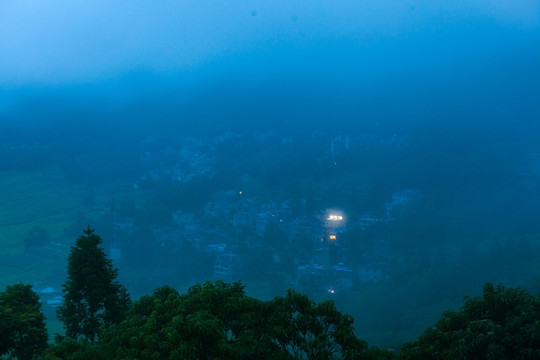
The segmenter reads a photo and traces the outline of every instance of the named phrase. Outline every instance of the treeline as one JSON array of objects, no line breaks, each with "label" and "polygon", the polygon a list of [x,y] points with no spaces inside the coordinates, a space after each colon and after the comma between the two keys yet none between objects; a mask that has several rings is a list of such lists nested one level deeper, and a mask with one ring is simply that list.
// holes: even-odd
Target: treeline
[{"label": "treeline", "polygon": [[101,238],[87,227],[72,248],[68,261],[68,277],[63,287],[64,302],[58,309],[57,314],[65,329],[65,337],[57,333],[53,343],[47,343],[48,336],[39,298],[30,285],[18,284],[8,287],[0,295],[0,356],[23,359],[271,359],[540,359],[540,298],[518,288],[507,288],[486,283],[482,297],[466,298],[461,310],[445,312],[434,327],[428,329],[415,341],[405,344],[399,352],[374,348],[355,336],[352,317],[341,313],[331,301],[317,303],[302,294],[289,289],[285,296],[263,301],[247,296],[241,283],[207,282],[193,286],[184,295],[167,286],[156,289],[153,294],[132,302],[125,288],[117,282],[117,272],[101,247]]}]

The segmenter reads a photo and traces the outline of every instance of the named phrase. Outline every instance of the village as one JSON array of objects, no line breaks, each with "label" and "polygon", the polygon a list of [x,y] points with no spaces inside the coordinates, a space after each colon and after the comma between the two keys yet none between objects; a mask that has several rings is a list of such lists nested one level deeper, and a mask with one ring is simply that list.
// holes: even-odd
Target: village
[{"label": "village", "polygon": [[[386,270],[390,259],[393,255],[391,239],[380,233],[376,238],[364,238],[357,233],[374,225],[385,227],[390,224],[404,207],[413,205],[419,201],[422,195],[421,191],[413,189],[401,189],[394,191],[384,204],[384,213],[376,215],[369,211],[346,212],[339,208],[316,208],[308,205],[310,198],[289,198],[262,200],[240,189],[222,191],[210,201],[206,202],[198,213],[180,208],[168,214],[173,221],[170,225],[149,224],[153,245],[168,253],[178,253],[187,248],[206,263],[210,263],[205,274],[213,279],[232,281],[249,278],[255,274],[277,281],[284,286],[331,294],[352,292],[360,284],[380,281],[389,276]],[[222,142],[236,138],[234,134],[227,134],[204,142],[189,139],[177,153],[180,160],[168,167],[153,168],[133,185],[137,189],[148,189],[164,179],[176,183],[185,183],[203,177],[213,177],[216,173],[213,167],[215,160],[208,149],[213,150]],[[107,250],[113,260],[120,264],[137,226],[136,218],[117,215],[114,220],[114,234]],[[325,162],[333,165],[342,155],[350,150],[351,143],[366,142],[393,144],[405,141],[406,136],[379,139],[366,135],[352,139],[348,136],[334,136],[324,146]],[[353,253],[359,246],[350,247],[351,242],[364,242],[371,245],[362,253]],[[310,134],[308,142],[324,141],[324,134]],[[289,136],[281,139],[281,143],[286,146],[299,140]],[[156,157],[148,150],[142,157],[143,161],[150,162]],[[261,144],[273,135],[261,134],[255,137]],[[239,184],[249,187],[250,176],[244,175]],[[350,229],[356,229],[352,235]]]},{"label": "village", "polygon": [[[248,168],[239,173],[237,168],[229,176],[236,179],[235,188],[212,189],[203,194],[182,193],[179,201],[172,195],[167,207],[155,208],[162,200],[148,202],[146,213],[137,209],[127,212],[117,207],[109,212],[110,231],[102,233],[106,253],[126,276],[128,286],[143,294],[154,286],[153,281],[176,283],[210,280],[261,282],[277,292],[287,288],[299,289],[312,294],[324,294],[328,296],[358,292],[363,286],[391,279],[396,266],[404,261],[403,246],[396,246],[391,229],[406,210],[410,210],[422,200],[423,192],[416,188],[395,187],[370,208],[362,203],[350,205],[337,201],[321,201],[317,192],[309,196],[268,195],[254,172]],[[246,151],[236,144],[252,143],[253,148],[269,148],[286,153],[287,149],[305,147],[318,159],[316,165],[325,171],[334,171],[336,164],[342,165],[360,146],[396,150],[408,141],[408,135],[377,136],[363,133],[357,136],[341,135],[331,136],[321,132],[282,137],[272,133],[244,135],[228,133],[206,138],[185,137],[178,140],[175,146],[165,146],[152,135],[141,141],[134,156],[138,156],[141,167],[133,186],[133,197],[152,199],[159,190],[168,197],[165,189],[192,185],[200,182],[221,180],[227,176],[220,163]],[[47,305],[55,307],[60,299],[58,291],[44,284],[42,295]],[[538,170],[538,155],[531,154],[531,167],[519,170],[527,174]],[[74,224],[72,238],[84,224],[84,219]],[[193,198],[191,204],[186,205],[185,196]],[[147,215],[156,213],[152,219]]]},{"label": "village", "polygon": [[[324,209],[309,215],[292,217],[291,200],[262,202],[230,192],[230,198],[219,202],[209,202],[204,205],[204,215],[198,218],[193,213],[178,210],[171,215],[176,226],[153,226],[151,230],[156,246],[173,251],[185,245],[207,255],[212,262],[212,278],[218,280],[233,281],[244,278],[250,270],[245,264],[243,257],[261,253],[277,268],[282,264],[288,268],[293,265],[296,271],[288,277],[292,286],[331,293],[352,291],[358,284],[378,281],[385,277],[385,266],[392,255],[390,239],[382,238],[374,240],[375,247],[368,253],[356,254],[358,261],[350,265],[345,259],[352,258],[346,246],[341,240],[347,233],[350,226],[365,229],[373,224],[388,224],[401,207],[411,205],[419,200],[421,194],[418,190],[408,189],[394,192],[391,200],[385,204],[386,214],[380,218],[374,217],[369,213],[346,214],[338,209]],[[114,224],[114,239],[126,239],[134,233],[135,223],[134,218],[118,218]],[[113,241],[108,249],[111,258],[116,262],[122,258],[124,244],[120,241]],[[271,264],[258,264],[264,267]],[[361,242],[366,239],[354,239]]]}]

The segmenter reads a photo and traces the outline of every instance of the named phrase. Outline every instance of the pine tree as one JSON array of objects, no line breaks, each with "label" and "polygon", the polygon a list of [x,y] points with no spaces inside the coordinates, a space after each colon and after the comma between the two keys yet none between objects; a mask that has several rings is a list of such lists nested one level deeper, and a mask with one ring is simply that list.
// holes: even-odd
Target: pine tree
[{"label": "pine tree", "polygon": [[64,325],[66,336],[75,339],[83,338],[92,342],[97,341],[101,330],[112,324],[119,323],[123,318],[131,303],[129,296],[125,288],[117,280],[118,270],[114,268],[111,260],[107,258],[101,245],[102,241],[100,236],[94,233],[94,229],[89,228],[82,230],[84,234],[78,237],[75,244],[71,249],[68,259],[68,277],[66,282],[63,286],[63,293],[64,301],[57,311],[58,318]]}]

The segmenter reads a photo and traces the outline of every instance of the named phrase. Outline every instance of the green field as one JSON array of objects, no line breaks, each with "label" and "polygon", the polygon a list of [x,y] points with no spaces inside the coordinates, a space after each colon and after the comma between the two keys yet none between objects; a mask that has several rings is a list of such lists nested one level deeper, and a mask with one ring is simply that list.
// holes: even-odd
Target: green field
[{"label": "green field", "polygon": [[[126,183],[111,183],[90,187],[83,184],[75,184],[68,181],[61,170],[53,167],[24,171],[0,172],[0,290],[9,284],[20,282],[34,284],[37,291],[40,287],[59,286],[65,279],[66,259],[74,239],[65,237],[64,230],[74,223],[78,212],[83,211],[87,219],[97,219],[108,211],[108,205],[111,199],[122,199],[126,197],[133,197],[131,185]],[[24,247],[24,240],[30,230],[37,225],[46,230],[52,240],[51,244],[26,251]],[[86,201],[88,194],[92,194],[92,202]]]}]

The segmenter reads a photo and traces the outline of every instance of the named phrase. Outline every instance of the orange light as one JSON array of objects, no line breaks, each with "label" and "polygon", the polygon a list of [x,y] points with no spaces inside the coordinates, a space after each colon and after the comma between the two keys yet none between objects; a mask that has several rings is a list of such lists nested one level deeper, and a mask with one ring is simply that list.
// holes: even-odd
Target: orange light
[{"label": "orange light", "polygon": [[331,235],[329,236],[330,240],[336,240],[337,239],[336,235]]}]

